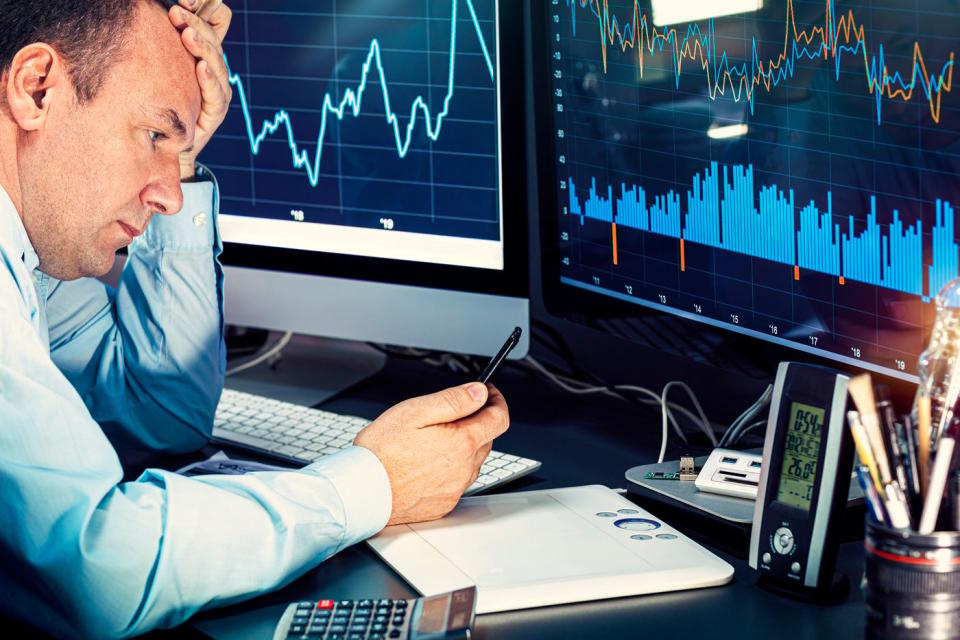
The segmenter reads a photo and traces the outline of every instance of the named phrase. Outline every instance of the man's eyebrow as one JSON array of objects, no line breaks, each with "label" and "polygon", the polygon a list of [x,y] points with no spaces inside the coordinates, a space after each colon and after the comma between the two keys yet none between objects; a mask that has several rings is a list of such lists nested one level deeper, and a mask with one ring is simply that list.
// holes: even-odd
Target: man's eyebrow
[{"label": "man's eyebrow", "polygon": [[161,116],[173,130],[178,137],[182,138],[186,138],[187,134],[187,128],[175,110],[171,108],[169,108],[160,112]]}]

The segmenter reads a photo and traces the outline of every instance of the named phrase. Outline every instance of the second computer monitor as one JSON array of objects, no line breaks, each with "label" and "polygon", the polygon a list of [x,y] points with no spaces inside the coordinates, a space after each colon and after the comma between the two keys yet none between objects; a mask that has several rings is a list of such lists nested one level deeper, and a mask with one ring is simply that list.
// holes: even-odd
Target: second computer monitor
[{"label": "second computer monitor", "polygon": [[960,274],[957,208],[960,203],[960,112],[954,86],[957,4],[940,0],[911,6],[826,0],[741,0],[679,3],[668,0],[538,0],[533,28],[541,130],[539,139],[547,301],[596,318],[604,304],[625,315],[657,310],[893,377],[916,380],[918,360],[935,313],[933,300],[945,283]]},{"label": "second computer monitor", "polygon": [[[221,201],[220,223],[225,247],[227,320],[232,323],[343,338],[480,354],[494,353],[514,326],[528,327],[527,230],[524,183],[522,58],[508,43],[522,40],[522,9],[518,3],[495,0],[349,0],[304,3],[296,0],[250,0],[237,7],[225,47],[234,99],[227,120],[201,158],[218,178]],[[526,332],[517,356],[527,352]]]}]

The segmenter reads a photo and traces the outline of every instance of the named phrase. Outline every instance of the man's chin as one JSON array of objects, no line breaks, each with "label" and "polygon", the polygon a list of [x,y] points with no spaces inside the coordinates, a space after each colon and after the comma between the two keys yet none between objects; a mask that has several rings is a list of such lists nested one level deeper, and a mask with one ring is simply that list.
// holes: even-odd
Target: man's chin
[{"label": "man's chin", "polygon": [[112,252],[105,252],[101,255],[91,256],[84,260],[77,278],[86,277],[103,278],[114,271],[119,272],[122,267],[124,256],[120,256],[116,250]]}]

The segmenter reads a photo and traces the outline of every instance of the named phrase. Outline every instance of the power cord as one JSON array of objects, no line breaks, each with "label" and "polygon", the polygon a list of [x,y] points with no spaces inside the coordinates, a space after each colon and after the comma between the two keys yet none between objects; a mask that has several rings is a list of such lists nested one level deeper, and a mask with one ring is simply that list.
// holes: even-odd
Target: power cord
[{"label": "power cord", "polygon": [[[729,448],[742,440],[743,436],[757,427],[758,423],[752,421],[757,420],[761,414],[769,411],[769,407],[773,392],[773,386],[769,385],[756,402],[745,410],[730,426],[725,432],[719,443],[720,448]],[[765,425],[766,418],[758,422]]]},{"label": "power cord", "polygon": [[291,341],[293,336],[293,331],[288,331],[282,335],[274,345],[252,359],[239,365],[227,369],[224,376],[230,376],[253,368],[272,359],[281,357],[281,353]]}]

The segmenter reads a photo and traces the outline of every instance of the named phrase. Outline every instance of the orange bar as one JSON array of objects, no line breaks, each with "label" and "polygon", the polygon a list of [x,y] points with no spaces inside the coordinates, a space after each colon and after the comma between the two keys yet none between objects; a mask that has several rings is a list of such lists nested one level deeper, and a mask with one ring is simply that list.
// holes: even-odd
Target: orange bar
[{"label": "orange bar", "polygon": [[794,279],[799,282],[800,277],[800,273],[799,266],[795,264],[794,271]]},{"label": "orange bar", "polygon": [[845,283],[845,280],[843,276],[840,276],[839,279],[839,283],[842,287]]},{"label": "orange bar", "polygon": [[682,237],[680,240],[680,255],[681,271],[685,271],[685,249],[684,240]]},{"label": "orange bar", "polygon": [[613,259],[613,263],[615,266],[618,265],[618,253],[617,234],[617,230],[616,223],[612,223],[612,237]]}]

